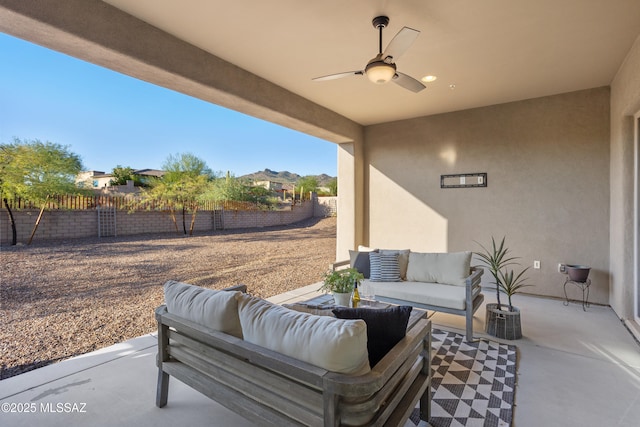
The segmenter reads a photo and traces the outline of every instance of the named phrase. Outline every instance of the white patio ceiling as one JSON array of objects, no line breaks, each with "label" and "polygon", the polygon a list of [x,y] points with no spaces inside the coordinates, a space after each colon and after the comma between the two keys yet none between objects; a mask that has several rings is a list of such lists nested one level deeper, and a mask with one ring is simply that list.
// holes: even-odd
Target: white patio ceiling
[{"label": "white patio ceiling", "polygon": [[[271,1],[251,0],[216,1],[204,0],[104,0],[112,5],[171,34],[301,96],[364,125],[434,114],[609,85],[640,30],[640,1],[636,0],[376,0],[324,0],[320,1],[276,0]],[[417,78],[430,74],[439,78],[416,95],[394,84],[374,85],[362,76],[319,82],[311,81],[313,77],[344,71],[361,70],[377,52],[378,35],[370,22],[377,15],[387,15],[390,19],[389,27],[384,30],[384,47],[404,25],[422,31],[414,44],[397,62],[398,70]]]}]

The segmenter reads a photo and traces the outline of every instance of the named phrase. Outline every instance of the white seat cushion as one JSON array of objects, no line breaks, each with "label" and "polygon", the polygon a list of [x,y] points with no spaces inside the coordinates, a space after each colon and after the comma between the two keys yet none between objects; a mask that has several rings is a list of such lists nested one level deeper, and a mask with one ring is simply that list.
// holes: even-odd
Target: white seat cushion
[{"label": "white seat cushion", "polygon": [[[366,281],[374,290],[376,296],[398,299],[410,302],[460,310],[466,309],[465,294],[466,290],[465,287],[446,284],[421,282],[376,282]],[[480,292],[479,286],[477,292]]]},{"label": "white seat cushion", "polygon": [[164,286],[165,302],[168,312],[193,322],[242,339],[242,331],[238,313],[237,297],[242,293],[235,291],[218,291],[170,280],[166,282]]},{"label": "white seat cushion", "polygon": [[367,348],[367,334],[366,325],[363,320],[345,320],[327,316],[317,316],[292,310],[255,297],[242,294],[238,303],[240,320],[243,332],[244,340],[333,372],[355,375],[362,375],[370,372]]}]

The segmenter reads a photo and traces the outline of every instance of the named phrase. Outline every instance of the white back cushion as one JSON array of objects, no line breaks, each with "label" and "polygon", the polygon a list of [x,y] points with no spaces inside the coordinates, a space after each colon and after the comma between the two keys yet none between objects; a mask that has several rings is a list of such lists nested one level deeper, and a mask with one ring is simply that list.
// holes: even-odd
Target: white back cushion
[{"label": "white back cushion", "polygon": [[242,339],[242,331],[238,313],[238,307],[237,298],[241,293],[237,291],[217,291],[175,281],[167,281],[164,286],[165,302],[168,312],[204,326],[238,337]]},{"label": "white back cushion", "polygon": [[264,347],[333,372],[356,375],[362,375],[370,372],[368,358],[366,325],[363,320],[344,320],[326,316],[317,316],[288,309],[258,298],[243,295],[238,299],[239,315],[245,341]]},{"label": "white back cushion", "polygon": [[460,286],[464,286],[466,277],[468,277],[470,273],[471,252],[437,253],[428,253],[410,252],[407,270],[407,281],[416,282],[427,282],[448,284]]}]

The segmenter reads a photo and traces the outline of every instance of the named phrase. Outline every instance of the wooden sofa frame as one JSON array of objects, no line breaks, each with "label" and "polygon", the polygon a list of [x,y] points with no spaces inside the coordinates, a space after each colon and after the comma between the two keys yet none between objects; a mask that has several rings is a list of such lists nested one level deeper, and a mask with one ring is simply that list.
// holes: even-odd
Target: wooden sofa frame
[{"label": "wooden sofa frame", "polygon": [[431,322],[423,316],[408,328],[406,336],[366,375],[352,376],[335,373],[192,322],[167,312],[166,305],[161,305],[155,313],[158,324],[158,375],[156,405],[163,408],[168,402],[169,376],[174,377],[242,416],[262,426],[341,426],[344,419],[352,419],[364,414],[372,415],[372,420],[360,425],[373,426],[400,426],[408,419],[417,403],[420,402],[420,418],[428,422],[430,415],[430,381]]},{"label": "wooden sofa frame", "polygon": [[[465,317],[466,335],[467,342],[471,342],[474,340],[473,335],[473,315],[482,304],[484,300],[484,295],[480,292],[473,298],[473,291],[475,287],[479,287],[481,283],[481,277],[484,271],[481,267],[471,267],[470,274],[465,280],[465,309],[456,309],[420,303],[412,301],[380,296],[376,296],[376,300],[398,305],[407,305],[426,310],[430,310],[463,316]],[[348,267],[351,264],[349,260],[336,262],[330,265],[330,269],[334,270]]]}]

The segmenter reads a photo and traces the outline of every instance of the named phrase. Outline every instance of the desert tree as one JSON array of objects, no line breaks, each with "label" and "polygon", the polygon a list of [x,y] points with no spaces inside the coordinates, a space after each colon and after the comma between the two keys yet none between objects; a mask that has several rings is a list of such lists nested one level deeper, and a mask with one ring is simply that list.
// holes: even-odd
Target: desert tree
[{"label": "desert tree", "polygon": [[247,201],[247,184],[235,176],[229,171],[227,171],[226,176],[220,179],[217,179],[211,189],[210,198],[216,202],[231,201]]},{"label": "desert tree", "polygon": [[7,212],[12,231],[12,245],[16,245],[17,241],[17,234],[15,220],[7,196],[8,196],[7,191],[11,191],[7,178],[10,169],[13,156],[13,151],[7,144],[0,144],[0,191],[2,200]]},{"label": "desert tree", "polygon": [[295,191],[299,193],[301,197],[301,201],[303,199],[305,194],[312,192],[317,192],[319,186],[317,178],[313,176],[306,176],[299,178],[295,186]]},{"label": "desert tree", "polygon": [[337,196],[338,188],[338,182],[337,178],[332,178],[327,185],[329,189],[331,196]]},{"label": "desert tree", "polygon": [[136,175],[134,169],[128,166],[117,165],[117,166],[112,169],[111,173],[113,177],[110,182],[111,185],[126,185],[128,181],[133,181],[135,186],[144,186],[144,183],[142,179],[139,175]]},{"label": "desert tree", "polygon": [[182,210],[182,226],[184,234],[187,235],[186,218],[186,213],[190,212],[192,216],[188,234],[192,235],[199,204],[210,194],[210,189],[215,176],[205,161],[190,153],[182,153],[169,156],[162,167],[165,173],[162,177],[149,181],[150,188],[143,192],[143,198],[147,200],[153,200],[164,204],[169,210],[177,232],[179,232],[175,214],[176,210]]},{"label": "desert tree", "polygon": [[0,192],[12,226],[12,245],[17,243],[15,223],[8,198],[20,198],[40,205],[40,211],[27,243],[30,244],[36,232],[42,218],[45,209],[51,197],[59,195],[84,193],[75,185],[76,176],[82,169],[82,163],[80,157],[70,151],[68,146],[36,140],[26,141],[15,138],[12,144],[0,144]]},{"label": "desert tree", "polygon": [[229,170],[224,178],[217,179],[211,189],[211,194],[208,198],[217,202],[231,201],[248,202],[265,207],[271,207],[276,203],[276,199],[271,191],[261,186],[252,185],[248,180],[235,177]]}]

